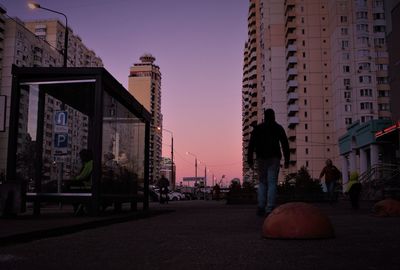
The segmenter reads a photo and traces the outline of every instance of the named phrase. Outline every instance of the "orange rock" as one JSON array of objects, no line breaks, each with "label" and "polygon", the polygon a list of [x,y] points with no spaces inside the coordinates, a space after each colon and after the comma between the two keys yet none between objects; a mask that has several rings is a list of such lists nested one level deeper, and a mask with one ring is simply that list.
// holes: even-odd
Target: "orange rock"
[{"label": "orange rock", "polygon": [[400,201],[399,201],[392,199],[386,199],[376,203],[373,208],[374,215],[380,217],[387,217],[387,216],[391,217],[400,216]]},{"label": "orange rock", "polygon": [[334,238],[334,230],[329,218],[316,207],[307,203],[295,202],[293,203],[287,203],[278,207],[265,219],[262,230],[263,237],[277,239],[309,239]]}]

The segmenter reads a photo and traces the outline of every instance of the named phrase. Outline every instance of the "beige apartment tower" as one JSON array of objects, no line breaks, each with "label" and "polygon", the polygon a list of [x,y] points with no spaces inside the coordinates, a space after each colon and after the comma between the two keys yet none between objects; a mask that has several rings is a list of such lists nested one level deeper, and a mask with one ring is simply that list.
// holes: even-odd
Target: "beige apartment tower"
[{"label": "beige apartment tower", "polygon": [[154,184],[160,177],[162,145],[162,125],[161,102],[161,75],[159,67],[154,64],[156,58],[149,54],[145,54],[140,57],[141,63],[135,63],[130,69],[130,73],[128,83],[128,91],[152,114],[150,138],[150,154],[149,152],[150,162],[149,183]]},{"label": "beige apartment tower", "polygon": [[[257,110],[258,114],[267,108],[274,108],[278,122],[285,126],[290,143],[291,165],[287,173],[295,172],[302,166],[306,166],[313,178],[318,178],[325,161],[329,157],[339,166],[338,138],[346,132],[346,127],[357,121],[362,123],[374,119],[386,119],[390,117],[389,99],[390,91],[388,80],[388,56],[385,38],[385,24],[383,0],[360,0],[356,1],[336,0],[250,0],[250,7],[259,6],[254,11],[258,15],[249,16],[249,39],[256,35],[255,51],[260,52],[258,61],[261,68],[255,69],[255,77],[260,78],[256,86],[257,90],[252,90],[259,98],[259,102],[253,104],[257,109],[244,102],[243,115],[246,116]],[[244,56],[243,89],[243,101],[249,100],[248,80],[249,51],[247,42]],[[244,120],[243,146],[247,144],[249,128]],[[259,29],[253,29],[253,17],[259,18]],[[244,177],[247,168],[244,158]]]}]

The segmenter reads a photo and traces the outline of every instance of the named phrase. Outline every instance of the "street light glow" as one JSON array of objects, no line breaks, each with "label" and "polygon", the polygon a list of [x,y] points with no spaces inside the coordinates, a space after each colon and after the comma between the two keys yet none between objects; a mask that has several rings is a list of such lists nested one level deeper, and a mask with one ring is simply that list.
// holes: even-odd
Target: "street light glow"
[{"label": "street light glow", "polygon": [[32,2],[29,2],[28,5],[29,8],[32,9],[40,8],[40,5],[36,3]]}]

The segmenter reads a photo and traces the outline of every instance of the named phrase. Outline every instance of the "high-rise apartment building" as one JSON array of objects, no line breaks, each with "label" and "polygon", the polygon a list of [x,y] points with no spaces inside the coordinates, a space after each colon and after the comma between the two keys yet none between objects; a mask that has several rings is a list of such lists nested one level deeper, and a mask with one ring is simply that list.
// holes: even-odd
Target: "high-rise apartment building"
[{"label": "high-rise apartment building", "polygon": [[[0,172],[6,169],[7,158],[8,136],[8,123],[11,95],[12,78],[11,71],[12,65],[16,65],[22,67],[54,67],[63,65],[63,55],[60,53],[63,49],[65,28],[58,20],[40,21],[34,21],[26,23],[17,18],[7,18],[5,11],[0,16],[0,62],[1,66],[0,73],[0,95],[6,96],[6,115],[4,118],[6,122],[5,131],[0,133]],[[75,128],[72,133],[72,125],[67,132],[74,134],[75,138],[82,138],[76,143],[84,143],[87,136],[87,123],[88,119],[72,108],[65,107],[58,101],[49,96],[46,100],[46,119],[49,119],[45,126],[45,134],[43,144],[44,154],[44,158],[52,159],[53,155],[53,141],[51,124],[55,112],[59,110],[64,110],[68,112],[69,122],[80,126],[79,133]],[[68,66],[74,66],[89,67],[102,66],[102,61],[94,52],[88,49],[82,42],[80,38],[74,35],[71,29],[69,48]],[[65,177],[71,176],[71,172],[75,170],[79,167],[78,158],[67,161],[63,172]],[[57,173],[52,167],[45,168],[44,177],[52,178]],[[78,157],[76,145],[72,143],[69,150],[73,156]],[[23,144],[23,138],[18,142]],[[34,30],[39,28],[43,30],[38,31]],[[22,105],[24,97],[21,97]],[[25,109],[23,105],[21,109]]]},{"label": "high-rise apartment building", "polygon": [[[66,30],[65,26],[61,22],[57,20],[36,20],[34,21],[30,21],[24,22],[25,26],[40,39],[47,41],[53,48],[62,53],[64,46],[65,30]],[[73,33],[72,29],[68,28],[68,57],[67,66],[82,67],[96,67],[103,66],[102,60],[91,50],[86,47],[83,43],[81,38]]]},{"label": "high-rise apartment building", "polygon": [[159,67],[154,64],[156,58],[149,54],[145,54],[140,57],[141,63],[135,63],[130,69],[130,73],[128,83],[128,91],[152,114],[150,138],[150,154],[149,152],[150,162],[149,183],[154,184],[160,177],[162,142],[162,132],[158,131],[162,129],[161,98],[161,75]]},{"label": "high-rise apartment building", "polygon": [[[346,132],[346,127],[356,121],[366,122],[372,119],[385,119],[390,117],[389,98],[390,88],[388,84],[388,56],[385,37],[385,19],[383,15],[383,0],[361,0],[355,1],[333,0],[284,0],[250,0],[250,7],[259,5],[254,11],[260,18],[259,29],[254,30],[250,28],[253,17],[249,16],[249,38],[255,33],[259,38],[254,50],[260,52],[261,69],[257,69],[256,77],[261,77],[255,91],[262,101],[256,104],[258,113],[267,108],[273,108],[277,114],[277,121],[284,125],[290,142],[291,162],[289,172],[295,172],[302,166],[306,166],[313,177],[318,177],[326,159],[333,159],[336,164],[339,160],[338,147],[338,138]],[[243,114],[246,115],[257,109],[243,106]],[[249,94],[245,82],[243,88],[243,99]],[[245,68],[249,52],[245,51],[244,62]],[[247,144],[248,137],[243,134],[243,145]],[[244,72],[244,83],[248,75]]]}]

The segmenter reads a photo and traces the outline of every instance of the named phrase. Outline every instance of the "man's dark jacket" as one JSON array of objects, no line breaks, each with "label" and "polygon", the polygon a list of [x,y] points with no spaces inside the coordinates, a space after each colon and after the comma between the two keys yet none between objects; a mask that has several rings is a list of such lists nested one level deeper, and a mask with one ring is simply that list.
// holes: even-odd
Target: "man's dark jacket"
[{"label": "man's dark jacket", "polygon": [[253,131],[252,131],[248,147],[248,153],[247,158],[249,165],[253,164],[253,153],[255,150],[257,159],[280,158],[282,157],[280,146],[281,145],[286,165],[289,164],[290,156],[288,140],[285,132],[282,126],[277,123],[278,122],[272,121],[274,122],[264,123],[260,124],[254,127]]}]

